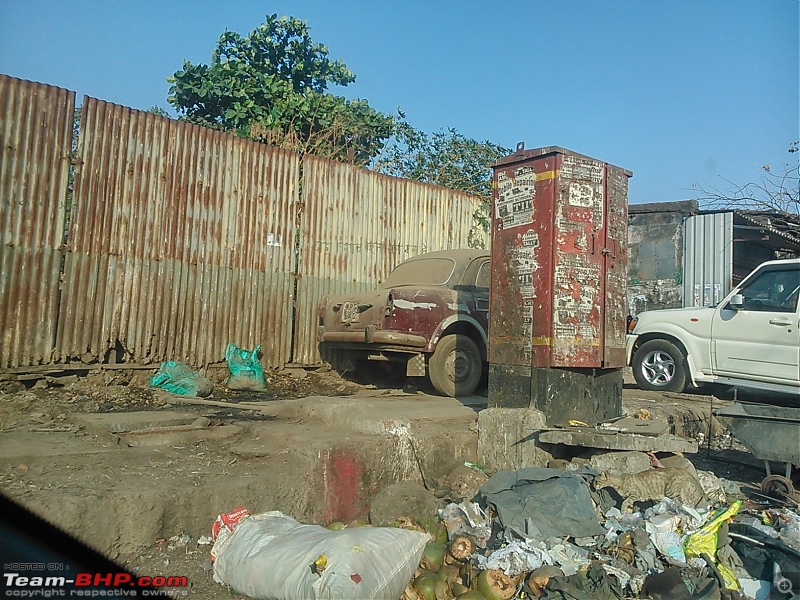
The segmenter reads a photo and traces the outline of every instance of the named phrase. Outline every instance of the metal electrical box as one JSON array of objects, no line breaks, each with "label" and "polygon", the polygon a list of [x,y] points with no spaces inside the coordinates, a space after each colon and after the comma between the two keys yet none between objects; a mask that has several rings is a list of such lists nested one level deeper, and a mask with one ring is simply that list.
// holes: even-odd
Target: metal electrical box
[{"label": "metal electrical box", "polygon": [[[625,366],[627,247],[627,200],[628,180],[632,173],[616,166],[558,147],[525,150],[520,143],[516,152],[498,161],[494,166],[494,180],[489,343],[490,389],[502,395],[509,389],[527,388],[527,371],[516,368],[566,368],[596,376]],[[494,372],[495,386],[490,382]]]}]

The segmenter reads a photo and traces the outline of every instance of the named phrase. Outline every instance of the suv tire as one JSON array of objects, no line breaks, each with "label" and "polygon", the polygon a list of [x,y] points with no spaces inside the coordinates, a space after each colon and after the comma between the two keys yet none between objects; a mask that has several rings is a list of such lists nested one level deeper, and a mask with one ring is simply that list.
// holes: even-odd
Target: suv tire
[{"label": "suv tire", "polygon": [[483,370],[483,363],[480,351],[476,344],[468,336],[457,334],[446,335],[441,339],[429,361],[429,374],[431,382],[438,392],[449,397],[456,397],[470,395],[476,388],[481,378]]},{"label": "suv tire", "polygon": [[676,346],[667,340],[655,339],[644,343],[635,353],[632,363],[633,375],[639,387],[646,390],[681,392],[685,389],[687,382],[684,353]]}]

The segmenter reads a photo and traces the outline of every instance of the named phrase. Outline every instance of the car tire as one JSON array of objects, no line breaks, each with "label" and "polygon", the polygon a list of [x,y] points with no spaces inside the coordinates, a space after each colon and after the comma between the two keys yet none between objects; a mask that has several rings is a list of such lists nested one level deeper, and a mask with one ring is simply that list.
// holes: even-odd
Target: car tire
[{"label": "car tire", "polygon": [[439,393],[451,397],[465,396],[471,394],[476,388],[481,378],[483,370],[483,363],[480,351],[476,344],[468,336],[457,334],[446,335],[441,339],[429,361],[429,374],[432,385]]},{"label": "car tire", "polygon": [[685,365],[686,359],[682,351],[672,343],[666,340],[656,339],[644,343],[635,353],[632,363],[633,375],[639,387],[646,390],[681,392],[686,388],[687,378]]}]

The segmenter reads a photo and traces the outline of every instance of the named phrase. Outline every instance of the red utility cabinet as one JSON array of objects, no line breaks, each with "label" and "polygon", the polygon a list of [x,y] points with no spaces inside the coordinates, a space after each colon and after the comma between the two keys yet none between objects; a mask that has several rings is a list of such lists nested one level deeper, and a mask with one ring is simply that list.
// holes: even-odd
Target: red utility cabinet
[{"label": "red utility cabinet", "polygon": [[493,366],[510,367],[587,369],[618,369],[625,365],[627,237],[627,195],[629,171],[559,147],[547,147],[526,151],[520,143],[515,153],[499,160],[494,166],[494,190],[492,220],[492,280],[490,300],[489,354],[490,374]]}]

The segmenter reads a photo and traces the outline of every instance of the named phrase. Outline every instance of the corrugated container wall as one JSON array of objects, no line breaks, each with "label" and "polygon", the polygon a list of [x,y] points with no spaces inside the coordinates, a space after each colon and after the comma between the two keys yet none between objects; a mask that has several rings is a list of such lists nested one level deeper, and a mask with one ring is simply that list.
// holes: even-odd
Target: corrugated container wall
[{"label": "corrugated container wall", "polygon": [[75,98],[75,92],[0,75],[0,333],[0,368],[35,365],[52,361],[56,326],[57,304],[64,227]]},{"label": "corrugated container wall", "polygon": [[[349,165],[307,155],[303,161],[303,205],[295,337],[295,362],[305,364],[320,362],[317,347],[317,306],[321,296],[366,290],[378,285],[399,262],[412,256],[435,250],[467,247],[471,231],[475,235],[473,215],[481,202],[478,198],[450,189],[382,175]],[[487,243],[485,238],[478,241],[478,245]]]},{"label": "corrugated container wall", "polygon": [[229,341],[247,349],[261,343],[265,366],[280,366],[289,359],[291,308],[299,158],[288,152],[230,135],[86,97],[83,104],[75,182],[73,213],[69,231],[57,346],[61,360],[87,355],[110,361],[149,363],[175,359],[196,366],[222,361]]},{"label": "corrugated container wall", "polygon": [[684,270],[683,305],[687,307],[694,306],[708,306],[717,304],[731,290],[733,283],[734,242],[733,237],[733,212],[728,212],[692,216],[686,220],[684,238]]}]

